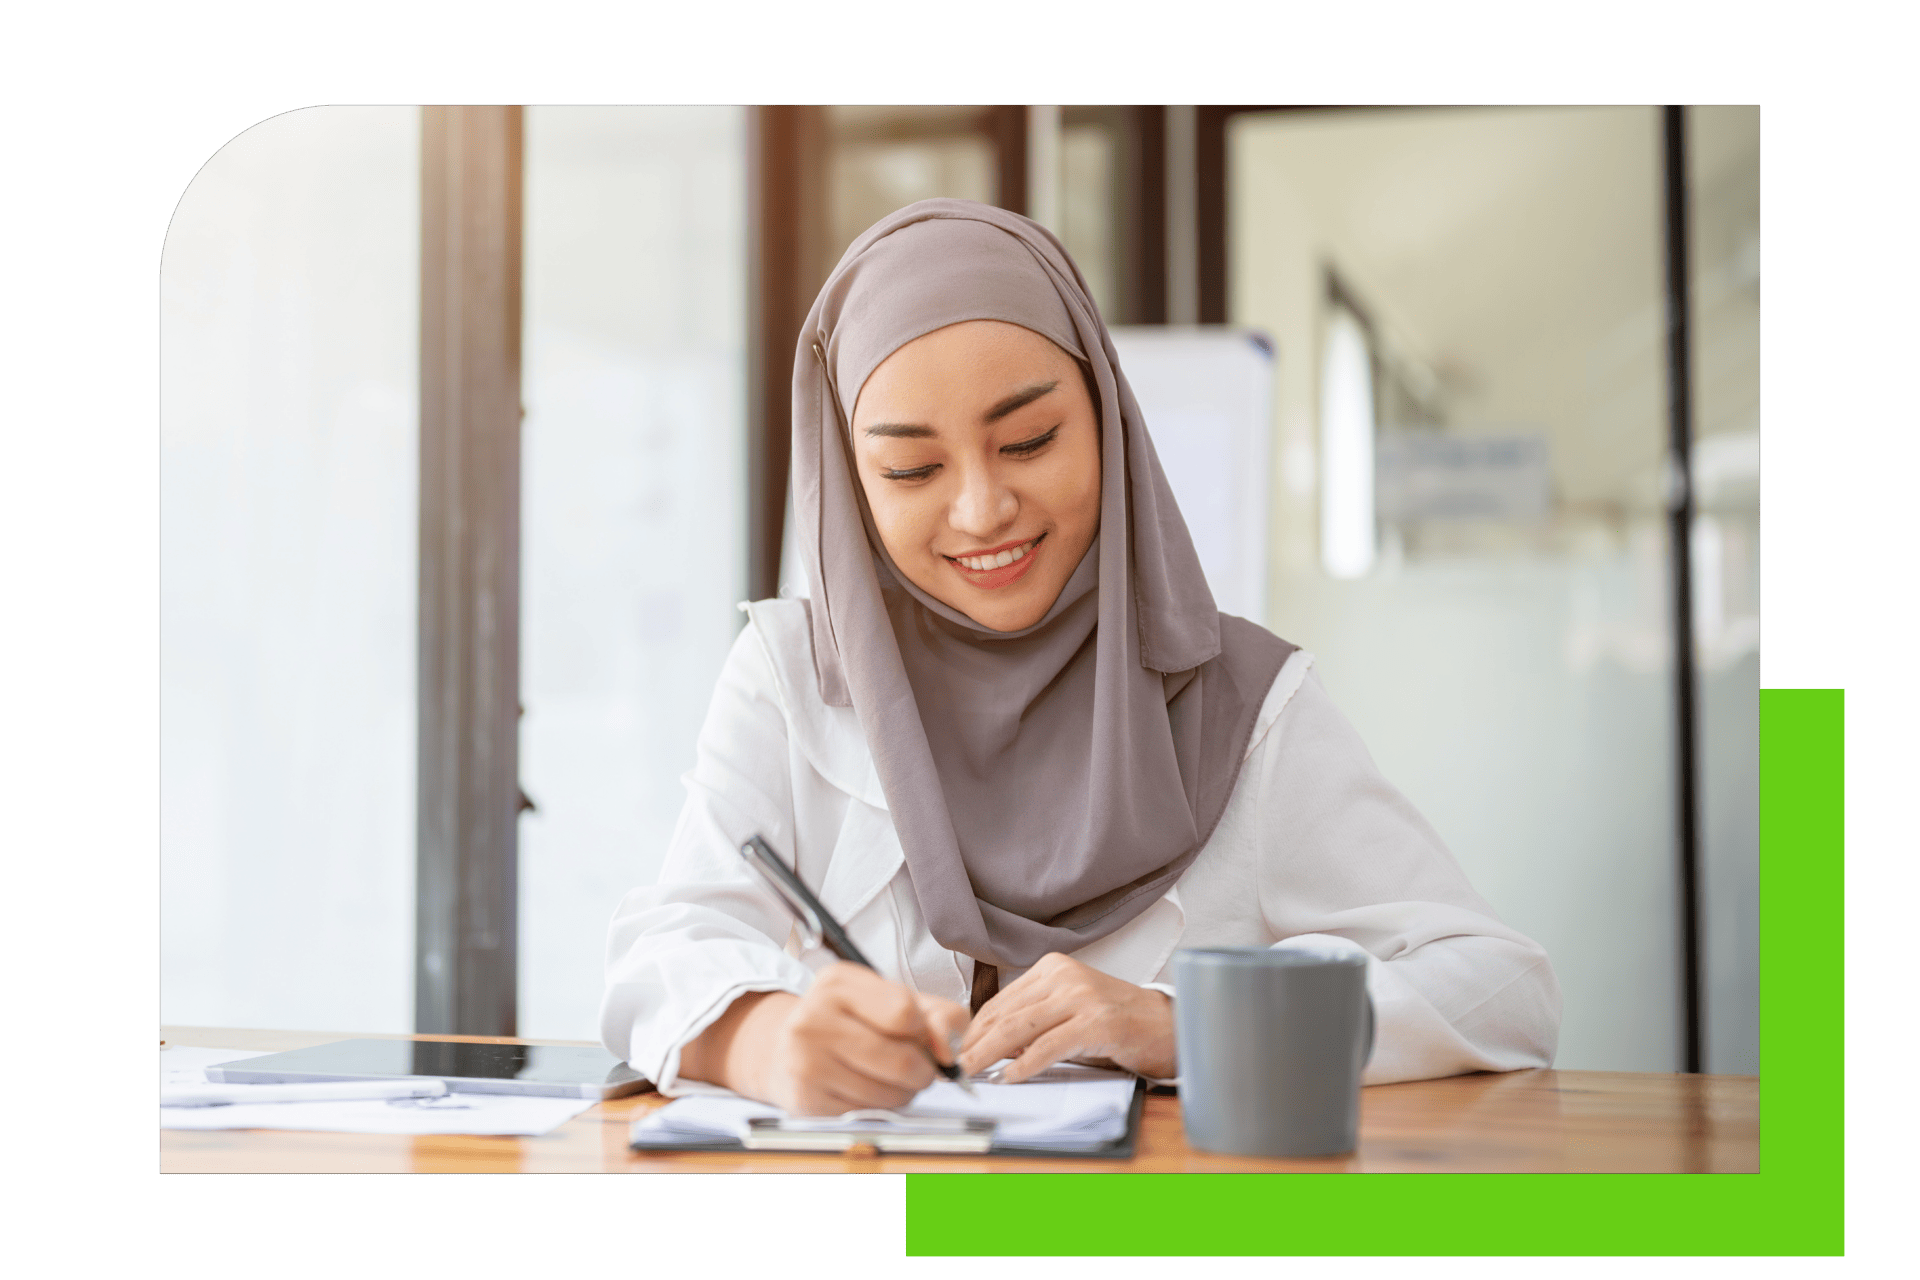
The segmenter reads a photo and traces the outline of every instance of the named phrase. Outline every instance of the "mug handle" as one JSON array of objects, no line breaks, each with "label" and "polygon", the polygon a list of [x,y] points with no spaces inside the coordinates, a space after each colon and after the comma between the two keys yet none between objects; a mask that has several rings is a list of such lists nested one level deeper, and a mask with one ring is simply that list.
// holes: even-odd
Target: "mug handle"
[{"label": "mug handle", "polygon": [[1364,993],[1366,1002],[1365,1041],[1360,1064],[1364,1067],[1370,1060],[1375,1044],[1376,1022],[1375,1008],[1370,993]]}]

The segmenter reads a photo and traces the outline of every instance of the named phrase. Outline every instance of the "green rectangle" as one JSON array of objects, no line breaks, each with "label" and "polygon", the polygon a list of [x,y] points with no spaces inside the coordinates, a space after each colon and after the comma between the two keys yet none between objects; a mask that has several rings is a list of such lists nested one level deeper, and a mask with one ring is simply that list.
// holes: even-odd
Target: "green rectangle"
[{"label": "green rectangle", "polygon": [[1011,1193],[998,1179],[966,1175],[912,1175],[907,1180],[907,1254],[944,1255],[1831,1255],[1843,1252],[1843,691],[1771,689],[1760,693],[1761,1055],[1764,1096],[1761,1171],[1758,1175],[1223,1174],[1219,1175],[1035,1174]]}]

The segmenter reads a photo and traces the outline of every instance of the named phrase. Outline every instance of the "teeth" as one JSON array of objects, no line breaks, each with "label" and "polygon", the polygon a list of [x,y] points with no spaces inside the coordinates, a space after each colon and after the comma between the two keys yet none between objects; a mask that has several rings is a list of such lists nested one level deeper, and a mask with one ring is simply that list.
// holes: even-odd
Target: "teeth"
[{"label": "teeth", "polygon": [[958,557],[958,562],[971,570],[982,571],[1003,567],[1024,557],[1034,544],[1030,542],[1017,547],[988,556]]}]

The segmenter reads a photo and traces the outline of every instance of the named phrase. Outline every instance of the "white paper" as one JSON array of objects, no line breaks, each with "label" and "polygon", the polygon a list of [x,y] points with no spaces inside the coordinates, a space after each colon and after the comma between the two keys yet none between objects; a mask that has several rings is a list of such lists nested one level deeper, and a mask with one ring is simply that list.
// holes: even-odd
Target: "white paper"
[{"label": "white paper", "polygon": [[267,1051],[253,1051],[179,1046],[163,1048],[160,1052],[160,1084],[165,1085],[194,1085],[208,1083],[204,1067],[265,1055]]},{"label": "white paper", "polygon": [[309,1081],[273,1084],[259,1083],[219,1083],[162,1085],[160,1103],[162,1107],[353,1100],[365,1101],[415,1097],[438,1097],[450,1092],[443,1080],[407,1078],[356,1080]]},{"label": "white paper", "polygon": [[[161,1128],[188,1130],[260,1129],[421,1135],[442,1134],[536,1136],[548,1133],[594,1104],[587,1099],[468,1093],[452,1093],[439,1098],[291,1103],[245,1103],[208,1107],[161,1107]],[[182,1046],[161,1051],[161,1079],[163,1084],[206,1084],[205,1067],[262,1055],[256,1052]]]},{"label": "white paper", "polygon": [[[996,1145],[1071,1151],[1098,1147],[1125,1135],[1135,1084],[1132,1075],[1066,1068],[1045,1073],[1043,1081],[1015,1084],[975,1083],[976,1097],[971,1097],[955,1083],[937,1080],[897,1113],[909,1122],[916,1116],[953,1116],[991,1118],[997,1122],[993,1140]],[[634,1122],[633,1138],[663,1144],[722,1142],[743,1139],[751,1118],[781,1116],[779,1108],[733,1095],[697,1095],[680,1098]],[[806,1127],[837,1131],[872,1131],[886,1126],[834,1118],[822,1118]]]}]

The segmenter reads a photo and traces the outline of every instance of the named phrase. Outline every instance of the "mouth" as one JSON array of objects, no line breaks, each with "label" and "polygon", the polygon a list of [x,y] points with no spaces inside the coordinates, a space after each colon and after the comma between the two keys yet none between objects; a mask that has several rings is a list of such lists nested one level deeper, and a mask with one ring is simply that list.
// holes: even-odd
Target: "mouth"
[{"label": "mouth", "polygon": [[1022,577],[1033,567],[1037,550],[1047,535],[1043,533],[1037,537],[962,556],[943,556],[971,585],[986,589],[993,589],[1008,585]]}]

